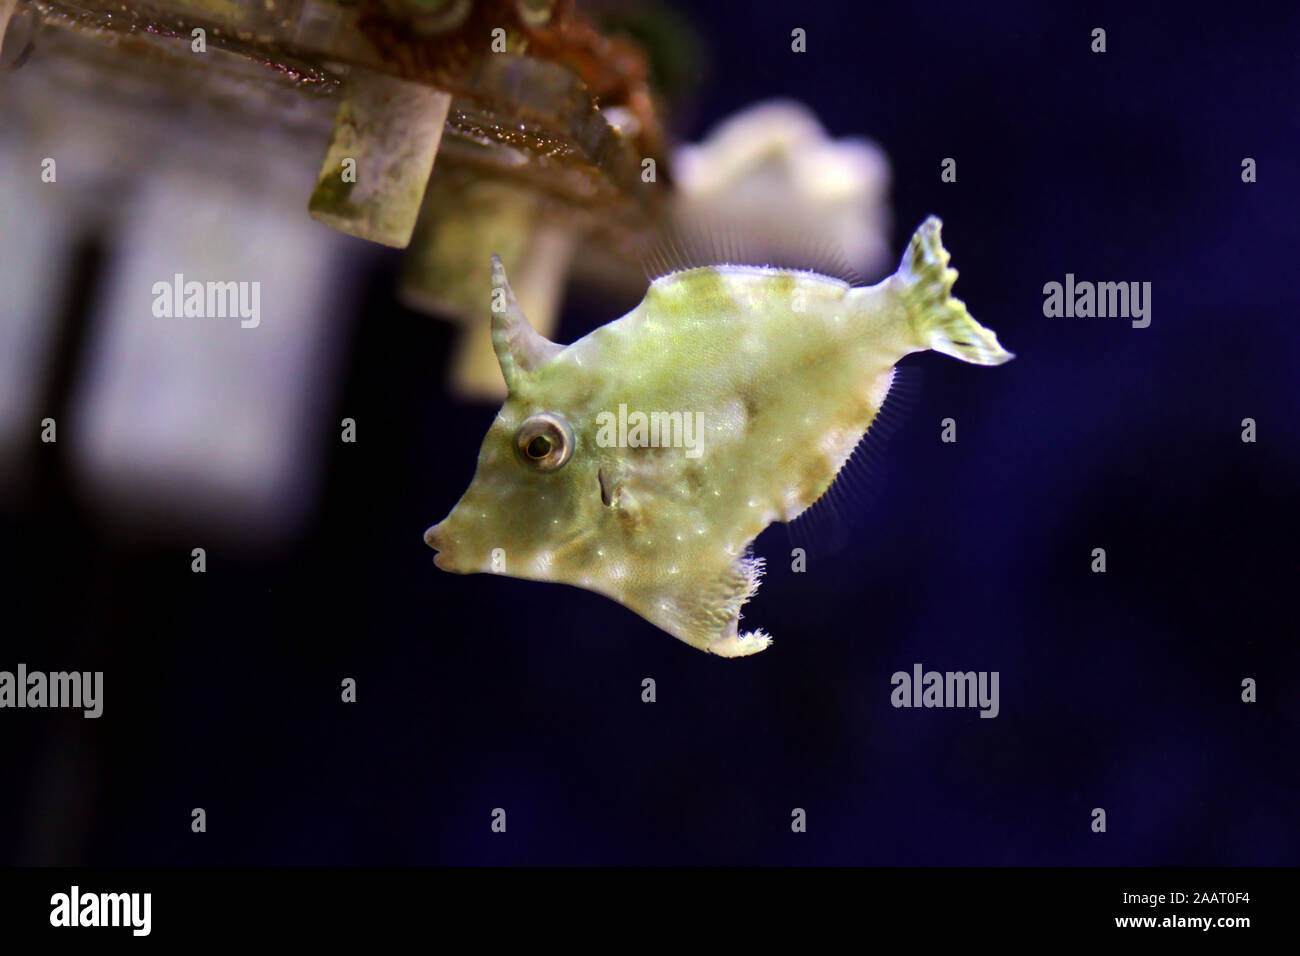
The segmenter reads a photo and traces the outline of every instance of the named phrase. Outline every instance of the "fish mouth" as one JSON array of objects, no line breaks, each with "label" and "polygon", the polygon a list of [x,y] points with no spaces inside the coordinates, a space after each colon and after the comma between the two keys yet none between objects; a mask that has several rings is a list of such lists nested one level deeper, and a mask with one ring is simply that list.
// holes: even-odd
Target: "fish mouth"
[{"label": "fish mouth", "polygon": [[442,526],[441,523],[432,526],[425,531],[423,538],[425,544],[437,552],[434,557],[434,565],[444,570],[448,569],[448,561],[445,553],[447,545],[441,530]]}]

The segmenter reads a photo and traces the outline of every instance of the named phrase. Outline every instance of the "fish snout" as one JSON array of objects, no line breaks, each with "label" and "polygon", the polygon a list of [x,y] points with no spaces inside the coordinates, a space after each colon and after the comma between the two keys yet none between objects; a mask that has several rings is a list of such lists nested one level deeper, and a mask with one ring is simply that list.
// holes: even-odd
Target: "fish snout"
[{"label": "fish snout", "polygon": [[468,569],[473,566],[470,556],[473,552],[473,538],[467,539],[464,526],[454,512],[424,532],[424,542],[436,551],[433,563],[439,569],[456,573],[467,573]]},{"label": "fish snout", "polygon": [[442,523],[438,523],[428,528],[424,533],[423,539],[426,545],[433,549],[438,551],[443,550],[445,546],[445,542],[442,536]]},{"label": "fish snout", "polygon": [[438,552],[434,558],[434,565],[442,569],[448,569],[449,563],[447,554],[448,542],[443,526],[445,522],[441,522],[428,528],[424,534],[423,539],[426,545]]}]

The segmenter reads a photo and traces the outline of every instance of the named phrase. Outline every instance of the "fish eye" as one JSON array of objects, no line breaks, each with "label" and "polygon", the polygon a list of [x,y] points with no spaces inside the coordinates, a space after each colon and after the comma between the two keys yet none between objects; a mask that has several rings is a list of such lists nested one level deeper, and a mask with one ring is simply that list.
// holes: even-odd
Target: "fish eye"
[{"label": "fish eye", "polygon": [[515,447],[521,458],[527,463],[540,471],[548,472],[558,470],[571,458],[574,445],[573,433],[567,421],[559,413],[543,412],[528,416],[515,433]]}]

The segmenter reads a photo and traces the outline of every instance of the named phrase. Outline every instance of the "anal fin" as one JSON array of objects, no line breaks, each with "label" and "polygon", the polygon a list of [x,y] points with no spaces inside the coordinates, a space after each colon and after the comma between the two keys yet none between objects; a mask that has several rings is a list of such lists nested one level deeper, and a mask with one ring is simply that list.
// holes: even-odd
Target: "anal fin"
[{"label": "anal fin", "polygon": [[795,547],[814,545],[823,554],[841,550],[853,538],[856,522],[852,519],[869,510],[881,493],[885,475],[885,450],[890,438],[899,428],[914,404],[919,390],[920,369],[914,366],[900,367],[895,366],[882,373],[883,380],[869,384],[867,397],[877,410],[865,433],[847,450],[830,484],[820,497],[787,524],[791,543]]}]

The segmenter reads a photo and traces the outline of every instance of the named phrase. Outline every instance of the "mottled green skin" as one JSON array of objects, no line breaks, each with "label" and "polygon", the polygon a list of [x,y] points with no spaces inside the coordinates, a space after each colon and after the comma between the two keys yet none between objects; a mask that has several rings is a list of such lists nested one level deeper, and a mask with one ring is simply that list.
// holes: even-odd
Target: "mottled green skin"
[{"label": "mottled green skin", "polygon": [[[932,248],[916,238],[898,273],[874,287],[856,289],[823,275],[727,265],[675,273],[653,282],[643,302],[631,312],[539,362],[531,372],[512,366],[506,343],[512,334],[527,365],[528,330],[498,329],[510,394],[484,441],[472,484],[448,517],[425,536],[439,551],[437,566],[456,572],[495,571],[517,577],[568,583],[606,594],[692,646],[730,657],[753,653],[770,643],[761,631],[741,635],[736,627],[741,606],[756,589],[762,561],[746,556],[753,538],[773,520],[791,520],[820,497],[870,425],[888,389],[894,365],[903,355],[933,346],[934,322],[975,326],[995,348],[969,360],[993,363],[1011,357],[947,295],[952,281],[934,223]],[[702,413],[701,455],[692,459],[682,447],[599,447],[597,416],[623,404],[630,410]],[[541,411],[563,414],[576,435],[573,457],[555,473],[538,472],[516,453],[513,435],[525,417]]]}]

